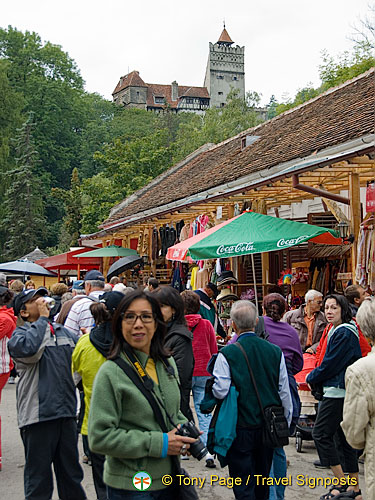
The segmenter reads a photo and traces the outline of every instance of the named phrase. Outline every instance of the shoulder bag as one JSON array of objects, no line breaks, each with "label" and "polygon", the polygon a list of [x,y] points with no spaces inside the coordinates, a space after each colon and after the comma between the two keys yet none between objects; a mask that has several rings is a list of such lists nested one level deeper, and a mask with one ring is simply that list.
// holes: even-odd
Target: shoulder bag
[{"label": "shoulder bag", "polygon": [[287,421],[284,415],[284,410],[282,406],[269,406],[263,409],[263,407],[258,390],[253,372],[246,353],[244,349],[238,341],[234,345],[240,349],[245,359],[256,394],[260,408],[263,421],[262,436],[263,445],[269,448],[279,448],[289,444],[289,429]]},{"label": "shoulder bag", "polygon": [[[114,362],[121,368],[134,384],[142,393],[145,397],[153,410],[155,418],[163,432],[164,433],[169,433],[158,403],[155,396],[152,391],[152,384],[144,381],[122,358],[118,357],[112,361]],[[185,486],[183,477],[180,477],[180,481],[175,483],[176,491],[175,495],[176,500],[198,500],[198,495],[187,472],[181,467],[180,462],[177,456],[171,456],[175,474],[189,478]],[[169,368],[173,368],[169,364]]]}]

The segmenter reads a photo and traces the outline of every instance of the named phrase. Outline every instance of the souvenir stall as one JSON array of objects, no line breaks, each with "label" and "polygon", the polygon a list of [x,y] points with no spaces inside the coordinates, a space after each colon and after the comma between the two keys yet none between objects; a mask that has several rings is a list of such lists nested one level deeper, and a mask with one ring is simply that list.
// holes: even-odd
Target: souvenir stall
[{"label": "souvenir stall", "polygon": [[367,214],[360,226],[358,238],[356,270],[356,279],[359,285],[360,285],[371,293],[375,292],[375,181],[370,181],[367,186],[366,197],[366,208]]},{"label": "souvenir stall", "polygon": [[[193,259],[206,262],[219,254],[221,258],[216,260],[217,265],[221,262],[222,256],[228,261],[235,257],[250,255],[252,263],[252,267],[255,277],[255,270],[253,254],[273,251],[279,249],[281,245],[285,247],[291,247],[310,240],[326,245],[341,245],[342,241],[333,230],[316,226],[290,221],[252,212],[245,212],[173,246],[168,249],[167,256],[171,261],[186,262]],[[229,312],[231,303],[239,298],[232,288],[238,285],[238,281],[231,270],[222,270],[217,278],[216,283],[221,292],[217,298],[218,306],[218,311],[227,333],[230,333],[230,323]],[[249,289],[245,292],[251,300],[255,299],[256,305],[258,305],[256,284],[254,281],[254,290]],[[195,283],[194,272],[193,274],[193,284]]]}]

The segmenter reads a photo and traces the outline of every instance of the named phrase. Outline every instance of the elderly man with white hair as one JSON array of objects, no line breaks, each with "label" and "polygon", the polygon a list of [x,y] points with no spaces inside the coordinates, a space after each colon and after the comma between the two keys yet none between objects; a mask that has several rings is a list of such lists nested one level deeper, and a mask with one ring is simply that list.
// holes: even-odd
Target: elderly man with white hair
[{"label": "elderly man with white hair", "polygon": [[345,376],[345,385],[346,391],[344,403],[342,427],[347,441],[353,448],[364,450],[365,460],[364,466],[365,470],[366,498],[375,500],[375,394],[374,390],[375,384],[375,297],[366,297],[359,307],[356,320],[372,348],[371,352],[365,357],[358,360],[347,368]]},{"label": "elderly man with white hair", "polygon": [[[267,485],[259,484],[255,479],[257,474],[265,477],[269,476],[273,455],[273,449],[265,447],[262,441],[261,429],[263,424],[263,420],[258,400],[245,357],[241,350],[243,348],[251,365],[254,377],[263,407],[283,405],[284,414],[290,426],[292,415],[292,404],[285,361],[281,349],[277,346],[258,337],[254,332],[257,320],[257,314],[256,307],[248,300],[238,300],[232,307],[230,314],[232,321],[233,327],[238,336],[235,343],[225,346],[218,354],[213,371],[215,379],[212,390],[215,397],[219,399],[225,399],[233,383],[238,393],[238,415],[236,429],[236,437],[226,455],[230,477],[241,478],[241,485],[236,483],[233,487],[235,498],[256,498],[260,500],[267,500],[269,493]],[[240,344],[241,348],[235,345]]]},{"label": "elderly man with white hair", "polygon": [[318,345],[323,332],[327,324],[325,316],[321,310],[323,299],[323,294],[317,290],[311,289],[305,295],[305,303],[297,309],[287,312],[281,320],[288,323],[295,328],[299,336],[302,351],[315,354]]}]

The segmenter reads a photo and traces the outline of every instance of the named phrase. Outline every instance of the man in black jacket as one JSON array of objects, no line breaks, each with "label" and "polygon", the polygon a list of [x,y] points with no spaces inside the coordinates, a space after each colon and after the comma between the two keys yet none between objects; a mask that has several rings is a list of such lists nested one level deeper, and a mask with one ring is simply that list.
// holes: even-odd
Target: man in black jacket
[{"label": "man in black jacket", "polygon": [[210,282],[209,283],[202,288],[203,289],[193,290],[200,296],[200,308],[199,313],[203,319],[208,319],[214,327],[216,333],[223,338],[227,337],[218,317],[216,309],[211,299],[216,298],[218,294],[218,288],[214,283]]}]

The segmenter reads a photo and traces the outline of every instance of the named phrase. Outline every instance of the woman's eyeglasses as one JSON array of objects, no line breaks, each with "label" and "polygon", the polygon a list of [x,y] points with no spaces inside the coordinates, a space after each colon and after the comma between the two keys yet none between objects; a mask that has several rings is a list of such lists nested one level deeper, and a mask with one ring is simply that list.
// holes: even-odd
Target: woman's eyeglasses
[{"label": "woman's eyeglasses", "polygon": [[139,318],[141,319],[142,323],[146,324],[154,321],[154,317],[153,314],[149,313],[143,313],[139,315],[138,315],[134,313],[124,313],[122,316],[123,321],[128,324],[134,324],[137,320]]}]

